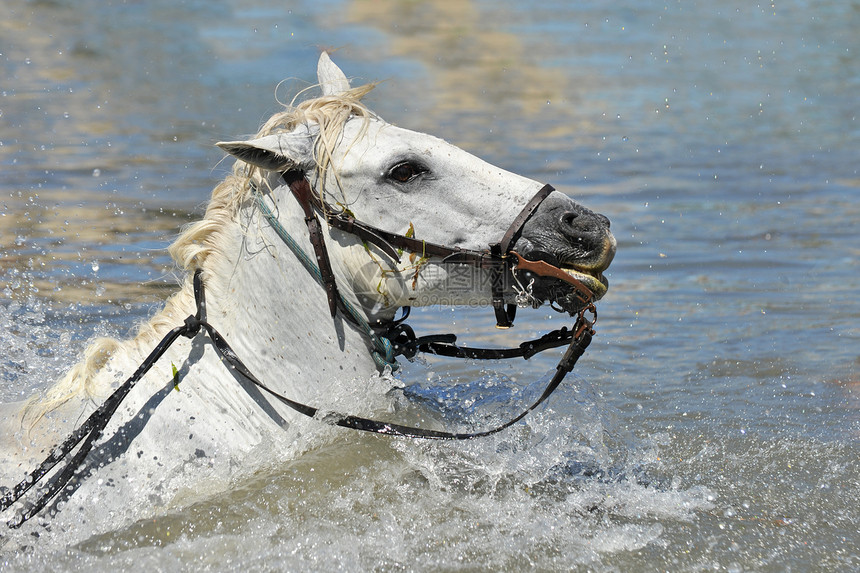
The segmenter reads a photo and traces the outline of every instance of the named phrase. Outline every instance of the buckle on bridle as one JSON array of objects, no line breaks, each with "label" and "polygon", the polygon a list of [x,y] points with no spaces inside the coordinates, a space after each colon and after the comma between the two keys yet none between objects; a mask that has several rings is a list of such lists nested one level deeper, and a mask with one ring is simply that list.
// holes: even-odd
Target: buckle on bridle
[{"label": "buckle on bridle", "polygon": [[594,297],[594,293],[584,284],[570,275],[560,268],[541,260],[533,261],[528,260],[514,250],[509,253],[517,259],[513,264],[514,271],[526,271],[539,276],[552,278],[560,280],[572,286],[577,297],[583,305],[593,305]]},{"label": "buckle on bridle", "polygon": [[[592,337],[595,333],[594,327],[596,324],[598,319],[596,307],[592,301],[588,306],[579,311],[576,325],[577,329],[574,334],[574,339],[576,340],[581,338],[583,334],[587,332]],[[590,320],[585,317],[586,312],[591,313],[592,319]]]}]

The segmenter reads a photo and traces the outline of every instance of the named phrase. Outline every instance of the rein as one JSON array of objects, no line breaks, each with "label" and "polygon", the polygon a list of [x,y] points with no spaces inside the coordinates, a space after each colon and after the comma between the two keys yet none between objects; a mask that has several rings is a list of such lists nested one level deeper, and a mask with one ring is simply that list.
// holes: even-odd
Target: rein
[{"label": "rein", "polygon": [[[515,417],[491,429],[477,432],[452,432],[414,427],[322,410],[293,400],[269,388],[248,369],[222,335],[207,321],[205,294],[201,269],[196,270],[193,281],[196,312],[166,335],[132,375],[97,409],[59,445],[53,448],[47,458],[10,491],[0,497],[0,513],[9,508],[45,477],[77,447],[77,451],[50,479],[33,502],[20,509],[6,525],[16,529],[47,506],[58,493],[65,489],[71,495],[84,460],[127,395],[158,360],[181,335],[193,339],[204,329],[223,362],[246,380],[296,412],[330,425],[391,436],[441,440],[469,440],[493,435],[517,423],[543,403],[561,383],[591,342],[597,317],[592,291],[561,270],[546,263],[528,261],[510,249],[519,236],[525,223],[553,188],[547,185],[526,205],[499,243],[491,245],[488,253],[446,247],[387,232],[356,220],[345,212],[335,213],[320,200],[315,201],[304,173],[288,172],[284,177],[303,209],[319,267],[315,264],[282,227],[261,198],[259,204],[264,215],[276,231],[325,289],[333,316],[338,308],[367,335],[375,349],[372,353],[378,365],[396,366],[395,356],[414,357],[418,351],[452,357],[482,359],[528,358],[546,349],[568,345],[552,377],[538,399]],[[395,247],[445,257],[444,260],[488,268],[496,274],[493,281],[493,302],[499,326],[505,328],[512,324],[515,305],[504,306],[501,275],[503,269],[523,269],[542,276],[552,276],[572,284],[584,304],[572,329],[562,328],[521,344],[516,348],[492,349],[457,346],[455,334],[445,334],[417,337],[411,327],[404,323],[409,311],[379,337],[357,310],[338,292],[315,211],[320,211],[331,226],[350,232],[378,246],[399,262]]]}]

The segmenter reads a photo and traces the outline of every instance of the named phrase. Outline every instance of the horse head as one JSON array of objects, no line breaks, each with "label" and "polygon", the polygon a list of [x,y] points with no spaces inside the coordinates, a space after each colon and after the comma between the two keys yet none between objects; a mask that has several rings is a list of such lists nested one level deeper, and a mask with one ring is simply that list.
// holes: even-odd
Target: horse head
[{"label": "horse head", "polygon": [[[260,188],[273,195],[272,200],[283,206],[289,193],[283,173],[304,173],[316,195],[317,210],[331,210],[387,232],[462,251],[480,252],[499,242],[523,208],[543,184],[500,169],[436,137],[393,126],[371,112],[359,101],[373,86],[351,87],[343,72],[323,53],[319,61],[318,76],[323,96],[300,104],[288,116],[273,118],[254,140],[218,143],[221,148],[257,170]],[[485,305],[491,303],[493,275],[484,265],[465,265],[427,252],[419,246],[397,256],[377,244],[338,228],[329,228],[327,242],[341,290],[363,305],[369,315],[390,317],[398,307],[434,304]],[[602,273],[610,265],[616,246],[607,218],[595,213],[554,190],[523,223],[511,248],[525,260],[546,262],[589,289],[596,301],[607,291],[608,283]],[[562,279],[527,275],[528,286],[514,273],[505,273],[505,286],[526,290],[533,305],[550,300],[572,314],[582,307]],[[507,288],[504,297],[511,302],[517,289]],[[302,212],[294,206],[285,208],[296,216]]]}]

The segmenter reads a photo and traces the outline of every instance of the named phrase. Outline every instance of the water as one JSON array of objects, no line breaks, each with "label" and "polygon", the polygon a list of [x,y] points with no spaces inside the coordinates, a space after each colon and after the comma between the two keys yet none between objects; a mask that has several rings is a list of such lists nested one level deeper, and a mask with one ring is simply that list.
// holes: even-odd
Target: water
[{"label": "water", "polygon": [[[183,224],[199,216],[211,189],[228,169],[212,143],[252,132],[276,108],[275,85],[281,98],[313,81],[318,46],[344,46],[334,57],[350,77],[385,80],[372,95],[371,106],[393,123],[437,134],[501,166],[550,183],[610,216],[619,245],[594,344],[558,395],[523,426],[489,440],[463,444],[427,444],[342,433],[308,453],[236,484],[231,494],[67,548],[44,540],[28,553],[3,556],[3,570],[154,569],[274,570],[628,570],[827,571],[860,569],[860,329],[858,125],[856,96],[860,83],[860,10],[851,3],[639,3],[377,2],[232,3],[213,1],[127,3],[9,0],[0,27],[0,265],[2,365],[0,401],[19,399],[56,377],[95,334],[124,335],[162,301],[176,282],[165,248]],[[417,363],[404,372],[414,402],[428,394],[444,415],[475,417],[506,410],[509,398],[529,395],[556,358],[547,356],[525,364]],[[417,314],[421,329],[454,330],[481,342],[493,334],[488,312],[445,309]],[[511,340],[560,325],[545,309],[522,318]]]}]

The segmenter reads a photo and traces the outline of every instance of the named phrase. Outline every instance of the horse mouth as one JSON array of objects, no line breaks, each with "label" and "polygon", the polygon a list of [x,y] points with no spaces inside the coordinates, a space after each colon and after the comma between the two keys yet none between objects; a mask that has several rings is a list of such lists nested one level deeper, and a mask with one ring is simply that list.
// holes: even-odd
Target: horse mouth
[{"label": "horse mouth", "polygon": [[533,294],[540,300],[550,301],[552,306],[559,310],[569,313],[571,316],[576,314],[602,298],[608,290],[609,281],[601,271],[587,268],[564,265],[559,265],[559,271],[567,276],[563,278],[547,277],[538,277],[533,286]]},{"label": "horse mouth", "polygon": [[573,265],[565,265],[563,264],[558,267],[564,272],[575,280],[585,285],[593,294],[594,301],[600,300],[608,291],[609,281],[601,271],[580,267]]},{"label": "horse mouth", "polygon": [[589,263],[560,261],[554,256],[546,252],[532,251],[524,257],[518,255],[517,276],[522,286],[528,285],[529,293],[534,299],[534,303],[550,302],[559,309],[573,315],[602,298],[608,290],[609,282],[603,273],[608,267],[614,253],[613,249],[607,249],[604,255]]}]

